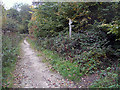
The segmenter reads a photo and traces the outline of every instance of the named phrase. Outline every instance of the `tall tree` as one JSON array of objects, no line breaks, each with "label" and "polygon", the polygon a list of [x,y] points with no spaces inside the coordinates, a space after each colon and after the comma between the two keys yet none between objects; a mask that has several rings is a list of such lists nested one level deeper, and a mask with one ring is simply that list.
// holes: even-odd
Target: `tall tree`
[{"label": "tall tree", "polygon": [[29,21],[31,18],[31,13],[28,12],[31,11],[30,6],[28,5],[22,5],[20,8],[19,14],[21,18],[22,25],[26,26],[25,27],[23,33],[28,33],[28,25]]}]

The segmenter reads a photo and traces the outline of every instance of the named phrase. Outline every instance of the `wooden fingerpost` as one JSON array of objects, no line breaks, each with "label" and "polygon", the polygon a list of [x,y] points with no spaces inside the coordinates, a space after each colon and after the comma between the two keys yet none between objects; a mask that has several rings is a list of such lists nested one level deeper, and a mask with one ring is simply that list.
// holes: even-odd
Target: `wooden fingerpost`
[{"label": "wooden fingerpost", "polygon": [[72,20],[70,18],[69,21],[69,38],[71,38],[71,36],[72,26],[71,23],[72,25]]}]

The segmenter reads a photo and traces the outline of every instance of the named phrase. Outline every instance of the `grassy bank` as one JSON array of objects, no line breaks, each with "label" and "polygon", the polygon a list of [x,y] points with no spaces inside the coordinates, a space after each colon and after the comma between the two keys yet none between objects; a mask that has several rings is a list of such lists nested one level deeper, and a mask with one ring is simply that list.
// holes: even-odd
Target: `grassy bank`
[{"label": "grassy bank", "polygon": [[15,68],[15,64],[20,53],[20,41],[22,40],[23,36],[21,36],[15,33],[10,33],[3,35],[2,40],[2,51],[3,55],[2,60],[2,87],[5,88],[7,87],[8,88],[12,87],[13,83],[13,79],[14,79],[12,72],[13,72]]}]

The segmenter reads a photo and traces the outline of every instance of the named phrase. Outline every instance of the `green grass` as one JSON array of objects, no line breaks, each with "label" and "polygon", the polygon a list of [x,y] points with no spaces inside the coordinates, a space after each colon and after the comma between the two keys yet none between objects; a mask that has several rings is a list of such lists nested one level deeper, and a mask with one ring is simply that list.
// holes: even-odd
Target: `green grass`
[{"label": "green grass", "polygon": [[70,80],[74,80],[75,81],[80,80],[80,79],[83,74],[81,73],[80,73],[78,64],[76,63],[72,63],[69,61],[65,61],[64,58],[59,57],[59,55],[55,54],[53,53],[55,52],[46,49],[46,50],[43,51],[43,52],[47,58],[47,61],[54,67],[52,68],[59,72],[62,76],[69,79]]},{"label": "green grass", "polygon": [[42,56],[42,54],[40,53],[38,54],[36,55],[38,56]]},{"label": "green grass", "polygon": [[[61,57],[56,53],[52,51],[47,49],[44,49],[40,46],[36,44],[38,43],[35,43],[35,41],[28,39],[27,38],[28,41],[31,45],[31,47],[39,51],[40,49],[45,56],[46,58],[42,61],[44,62],[48,62],[52,65],[48,66],[51,67],[52,72],[54,70],[59,72],[63,77],[68,79],[71,80],[75,81],[79,81],[80,79],[83,75],[84,74],[80,73],[79,67],[80,68],[78,64],[76,63],[72,63],[69,61],[64,59],[66,58],[62,57]],[[38,56],[42,56],[42,54],[38,54]]]},{"label": "green grass", "polygon": [[[118,80],[118,72],[117,71],[119,70],[112,70],[112,68],[110,67],[106,68],[105,70],[101,70],[100,76],[100,80],[99,78],[96,82],[92,83],[94,84],[89,87],[92,88],[118,88],[119,87],[120,89],[120,85],[117,83],[119,83]],[[114,67],[113,66],[113,68],[114,68]]]}]

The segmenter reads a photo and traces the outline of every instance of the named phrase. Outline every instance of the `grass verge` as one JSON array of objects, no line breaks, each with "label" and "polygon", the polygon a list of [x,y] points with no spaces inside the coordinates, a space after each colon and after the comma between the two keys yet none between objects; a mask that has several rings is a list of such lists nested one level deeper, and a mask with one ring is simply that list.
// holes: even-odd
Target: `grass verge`
[{"label": "grass verge", "polygon": [[[44,61],[43,59],[43,62],[49,62],[51,65],[51,69],[56,71],[60,73],[63,77],[73,81],[79,81],[80,79],[83,75],[84,74],[80,73],[79,67],[80,68],[78,64],[76,63],[72,63],[69,61],[64,59],[66,58],[62,57],[61,57],[56,53],[50,50],[42,48],[41,46],[37,45],[37,43],[35,41],[28,38],[27,41],[32,45],[30,46],[38,51],[41,50],[39,51],[43,51],[42,52],[45,56],[46,57]],[[41,54],[38,54],[38,56],[41,56]]]}]

